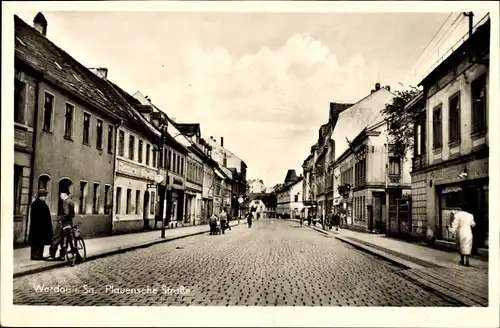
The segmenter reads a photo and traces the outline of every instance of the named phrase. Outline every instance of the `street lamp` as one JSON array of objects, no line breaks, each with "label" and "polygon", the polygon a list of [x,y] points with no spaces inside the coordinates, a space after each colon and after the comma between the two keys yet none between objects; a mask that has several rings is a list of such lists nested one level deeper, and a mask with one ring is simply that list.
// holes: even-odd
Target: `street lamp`
[{"label": "street lamp", "polygon": [[[158,160],[159,160],[158,167],[158,173],[160,173],[161,163],[162,162],[164,163],[165,161],[163,157],[167,131],[168,125],[168,121],[162,114],[158,112],[153,114],[152,120],[160,132],[160,138],[158,148],[158,155],[159,153]],[[161,215],[162,224],[161,231],[161,238],[165,238],[165,215],[163,215],[164,209],[164,201],[159,203],[159,215]],[[168,195],[168,165],[165,165],[166,177],[166,189]],[[157,183],[157,195],[160,195],[160,183]],[[167,200],[167,212],[168,210],[168,198]]]}]

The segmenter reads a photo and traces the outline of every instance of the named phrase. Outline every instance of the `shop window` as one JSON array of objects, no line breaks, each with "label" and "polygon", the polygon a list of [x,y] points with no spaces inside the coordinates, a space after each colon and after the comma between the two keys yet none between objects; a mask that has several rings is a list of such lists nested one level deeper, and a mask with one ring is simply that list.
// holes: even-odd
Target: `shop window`
[{"label": "shop window", "polygon": [[140,191],[138,190],[136,191],[135,204],[135,214],[139,214],[140,200]]},{"label": "shop window", "polygon": [[460,130],[461,132],[460,125],[460,93],[459,93],[450,97],[449,104],[449,142],[455,142],[460,140]]},{"label": "shop window", "polygon": [[93,214],[98,214],[99,212],[99,196],[100,198],[99,192],[100,186],[98,183],[94,183],[93,188]]},{"label": "shop window", "polygon": [[113,126],[109,124],[108,127],[108,136],[107,149],[108,153],[112,154],[113,152],[113,144],[114,130]]},{"label": "shop window", "polygon": [[52,120],[54,101],[54,96],[48,93],[45,93],[44,109],[43,116],[43,131],[48,132],[50,132],[52,127]]},{"label": "shop window", "polygon": [[80,184],[80,190],[79,209],[79,213],[82,214],[86,214],[86,208],[87,204],[86,199],[87,201],[88,187],[88,183],[84,181],[81,181]]},{"label": "shop window", "polygon": [[72,139],[73,129],[74,106],[68,103],[66,103],[65,117],[64,136],[65,138],[70,140]]},{"label": "shop window", "polygon": [[124,131],[120,130],[119,132],[118,149],[118,155],[124,157],[125,136]]},{"label": "shop window", "polygon": [[25,116],[25,101],[26,85],[23,81],[15,80],[14,101],[14,120],[15,122],[24,124]]},{"label": "shop window", "polygon": [[122,189],[121,187],[117,187],[116,190],[116,201],[115,212],[116,214],[120,214],[121,212],[121,205]]},{"label": "shop window", "polygon": [[96,134],[96,148],[100,150],[102,150],[103,138],[103,121],[99,119],[97,119]]},{"label": "shop window", "polygon": [[91,115],[88,113],[84,113],[83,132],[83,144],[88,145],[89,145],[90,133],[90,121]]},{"label": "shop window", "polygon": [[487,127],[487,112],[486,89],[486,73],[479,77],[479,78],[472,82],[471,86],[472,98],[472,133],[482,133],[486,131]]},{"label": "shop window", "polygon": [[433,147],[434,149],[438,149],[442,147],[442,107],[441,105],[433,109]]},{"label": "shop window", "polygon": [[104,214],[110,214],[110,207],[111,207],[109,203],[111,198],[110,196],[111,186],[109,185],[105,185],[104,200]]},{"label": "shop window", "polygon": [[131,189],[127,189],[126,200],[126,214],[130,214],[131,212],[131,194],[132,190]]},{"label": "shop window", "polygon": [[156,196],[155,192],[151,192],[150,207],[150,214],[155,214],[155,208]]},{"label": "shop window", "polygon": [[14,165],[14,204],[13,202],[14,215],[18,215],[21,214],[21,201],[22,179],[22,175],[23,167],[18,165]]}]

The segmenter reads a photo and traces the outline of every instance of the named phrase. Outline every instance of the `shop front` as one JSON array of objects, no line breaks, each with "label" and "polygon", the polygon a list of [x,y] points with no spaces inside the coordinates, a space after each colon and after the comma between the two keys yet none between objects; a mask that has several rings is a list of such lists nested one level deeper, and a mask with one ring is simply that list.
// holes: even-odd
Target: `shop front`
[{"label": "shop front", "polygon": [[[438,202],[438,238],[445,241],[454,242],[456,236],[449,231],[452,223],[452,211],[461,208],[474,215],[475,226],[473,229],[473,249],[484,248],[489,248],[489,204],[488,202],[489,192],[488,163],[487,159],[481,161],[471,162],[461,167],[452,167],[433,174],[435,183]],[[460,178],[453,181],[445,180],[447,176],[452,176]]]},{"label": "shop front", "polygon": [[170,214],[167,215],[167,220],[169,228],[175,228],[183,225],[184,212],[185,204],[185,185],[183,177],[174,174],[169,171],[169,178],[167,182],[169,187],[169,195],[168,199],[170,206]]}]

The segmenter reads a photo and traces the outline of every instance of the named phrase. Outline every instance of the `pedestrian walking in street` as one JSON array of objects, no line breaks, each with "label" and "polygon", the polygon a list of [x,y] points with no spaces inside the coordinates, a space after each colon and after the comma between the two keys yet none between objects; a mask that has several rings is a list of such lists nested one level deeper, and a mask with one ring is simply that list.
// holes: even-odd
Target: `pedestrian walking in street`
[{"label": "pedestrian walking in street", "polygon": [[248,212],[246,216],[247,220],[248,228],[251,228],[252,224],[253,214],[254,213]]},{"label": "pedestrian walking in street", "polygon": [[331,230],[333,226],[334,222],[334,218],[335,214],[333,208],[329,216],[328,221],[329,230]]},{"label": "pedestrian walking in street", "polygon": [[58,223],[56,227],[56,236],[52,241],[50,248],[50,259],[55,260],[58,247],[60,247],[60,253],[59,259],[64,261],[65,252],[66,248],[65,242],[67,233],[72,229],[64,229],[73,226],[73,219],[75,215],[74,202],[70,199],[69,194],[70,196],[69,190],[65,192],[61,192],[60,197],[62,201],[62,205],[60,211],[58,215]]},{"label": "pedestrian walking in street", "polygon": [[336,226],[336,231],[338,231],[340,223],[340,215],[337,213],[335,213],[333,217],[333,221],[335,228]]},{"label": "pedestrian walking in street", "polygon": [[474,216],[467,211],[467,204],[464,203],[458,210],[452,212],[453,217],[452,220],[452,224],[450,230],[452,233],[456,234],[456,240],[457,248],[459,252],[461,257],[460,264],[469,267],[469,256],[470,258],[473,242],[473,236],[472,229],[475,225]]},{"label": "pedestrian walking in street", "polygon": [[222,233],[224,234],[226,229],[227,219],[228,216],[227,213],[225,209],[222,209],[222,210],[219,216],[221,229]]},{"label": "pedestrian walking in street", "polygon": [[212,235],[215,235],[217,232],[217,223],[218,219],[214,212],[210,217],[209,221],[210,233],[208,234]]},{"label": "pedestrian walking in street", "polygon": [[51,218],[50,210],[46,202],[46,200],[48,193],[46,189],[40,189],[38,192],[37,197],[31,205],[30,212],[30,225],[28,243],[31,247],[31,259],[36,261],[43,260],[43,256],[45,245],[50,245],[53,237],[53,228]]},{"label": "pedestrian walking in street", "polygon": [[312,215],[310,213],[308,216],[308,226],[311,226],[312,219]]}]

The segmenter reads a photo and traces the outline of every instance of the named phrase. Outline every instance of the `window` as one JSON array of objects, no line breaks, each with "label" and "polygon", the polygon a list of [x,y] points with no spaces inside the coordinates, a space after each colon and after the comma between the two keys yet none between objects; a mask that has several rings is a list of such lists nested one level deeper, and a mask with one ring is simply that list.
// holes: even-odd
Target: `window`
[{"label": "window", "polygon": [[128,149],[129,154],[129,158],[130,160],[134,160],[135,156],[135,137],[131,135],[129,137],[129,151]]},{"label": "window", "polygon": [[139,140],[138,145],[138,162],[141,163],[143,162],[143,141],[141,140]]},{"label": "window", "polygon": [[122,189],[121,187],[117,187],[116,192],[116,203],[115,212],[116,214],[120,214],[121,212],[121,195]]},{"label": "window", "polygon": [[126,202],[126,214],[130,214],[131,213],[130,209],[131,211],[131,191],[132,191],[131,189],[127,189]]},{"label": "window", "polygon": [[83,144],[88,145],[89,145],[90,129],[90,118],[92,116],[88,113],[84,113],[83,133]]},{"label": "window", "polygon": [[177,156],[177,160],[176,173],[180,173],[180,158],[181,160],[180,156]]},{"label": "window", "polygon": [[103,136],[103,121],[99,119],[97,119],[96,138],[96,145],[97,149],[102,150]]},{"label": "window", "polygon": [[433,149],[437,149],[441,148],[442,144],[442,108],[443,107],[439,106],[433,110]]},{"label": "window", "polygon": [[454,142],[460,140],[460,95],[459,93],[449,98],[449,142]]},{"label": "window", "polygon": [[414,133],[414,154],[415,156],[419,156],[425,154],[426,152],[426,111],[424,110],[422,114],[420,114],[416,120],[415,124]]},{"label": "window", "polygon": [[50,184],[50,177],[46,175],[43,175],[39,177],[38,184],[38,189],[44,189],[48,191],[48,193],[50,188],[49,182]]},{"label": "window", "polygon": [[68,103],[66,103],[65,120],[64,137],[71,140],[72,139],[73,127],[74,106]]},{"label": "window", "polygon": [[169,166],[168,169],[171,170],[172,170],[172,152],[173,151],[169,150],[168,155],[169,162]]},{"label": "window", "polygon": [[180,174],[183,175],[184,173],[184,158],[181,158],[180,165]]},{"label": "window", "polygon": [[93,188],[93,214],[98,214],[99,212],[99,186],[101,186],[97,183],[94,183]]},{"label": "window", "polygon": [[124,148],[125,136],[124,131],[120,130],[119,133],[119,140],[118,151],[118,155],[124,157]]},{"label": "window", "polygon": [[51,94],[45,93],[44,111],[43,122],[43,131],[49,132],[51,131],[52,123],[52,116],[53,112],[54,98]]},{"label": "window", "polygon": [[421,151],[422,139],[422,125],[418,124],[420,125],[417,125],[416,140],[415,144],[416,144],[417,151],[417,155],[421,155]]},{"label": "window", "polygon": [[487,125],[487,113],[486,90],[486,75],[484,74],[471,83],[472,99],[472,133],[482,133],[486,131]]},{"label": "window", "polygon": [[21,214],[21,201],[22,179],[22,173],[23,167],[18,165],[14,165],[14,204],[13,202],[14,215],[18,215]]},{"label": "window", "polygon": [[164,164],[163,162],[164,168],[168,168],[168,152],[166,148],[164,151]]},{"label": "window", "polygon": [[14,121],[18,123],[23,123],[24,125],[25,107],[25,93],[26,85],[22,81],[16,80],[15,79],[14,102]]},{"label": "window", "polygon": [[80,184],[80,194],[79,213],[82,214],[86,214],[86,202],[88,190],[88,183],[84,181],[81,181]]},{"label": "window", "polygon": [[150,207],[150,214],[155,214],[155,207],[156,197],[155,192],[151,192]]},{"label": "window", "polygon": [[400,158],[398,157],[390,157],[389,160],[389,174],[392,175],[399,175],[401,174],[400,167]]},{"label": "window", "polygon": [[173,172],[177,172],[176,165],[176,161],[177,157],[176,153],[173,153],[173,159],[172,170]]},{"label": "window", "polygon": [[104,214],[110,214],[110,206],[109,202],[110,198],[110,194],[111,186],[109,185],[105,185],[104,202]]},{"label": "window", "polygon": [[298,202],[299,201],[298,198],[299,198],[298,194],[294,196],[294,202]]},{"label": "window", "polygon": [[150,165],[150,156],[151,148],[149,144],[146,144],[146,165]]},{"label": "window", "polygon": [[157,151],[155,147],[153,147],[153,152],[152,150],[153,154],[152,154],[153,156],[152,161],[153,167],[157,167],[157,160],[156,162],[157,155]]},{"label": "window", "polygon": [[114,129],[112,125],[108,125],[108,138],[107,149],[108,153],[112,154],[113,152],[113,137]]},{"label": "window", "polygon": [[135,204],[135,214],[139,214],[140,200],[140,191],[138,190],[136,191]]}]

